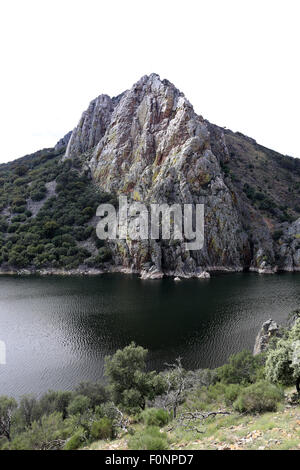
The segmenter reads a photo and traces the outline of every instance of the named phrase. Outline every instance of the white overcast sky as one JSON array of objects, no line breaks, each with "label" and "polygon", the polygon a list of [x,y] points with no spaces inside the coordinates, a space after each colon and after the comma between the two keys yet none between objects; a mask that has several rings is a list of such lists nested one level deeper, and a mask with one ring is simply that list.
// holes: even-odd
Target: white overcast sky
[{"label": "white overcast sky", "polygon": [[5,162],[42,148],[52,146],[68,131],[75,127],[83,110],[87,108],[90,100],[102,93],[114,96],[127,89],[143,75],[155,72],[168,79],[184,92],[198,113],[216,124],[240,131],[256,139],[259,143],[289,155],[300,157],[300,132],[299,128],[300,96],[300,68],[299,64],[300,32],[300,0],[294,0],[138,0],[71,0],[0,0],[0,41],[1,46],[0,101],[1,105],[0,120],[1,143],[0,148],[0,161]]}]

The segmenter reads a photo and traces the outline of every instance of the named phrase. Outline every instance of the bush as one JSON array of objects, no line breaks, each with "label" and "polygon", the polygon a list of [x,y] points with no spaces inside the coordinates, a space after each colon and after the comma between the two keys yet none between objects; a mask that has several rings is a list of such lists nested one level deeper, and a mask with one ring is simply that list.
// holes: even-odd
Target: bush
[{"label": "bush", "polygon": [[82,395],[78,395],[74,397],[74,398],[69,404],[67,410],[69,416],[72,415],[82,414],[89,409],[91,405],[91,401],[90,400],[87,396]]},{"label": "bush", "polygon": [[72,397],[72,393],[70,392],[56,391],[50,390],[41,397],[39,401],[38,408],[40,417],[43,415],[48,415],[56,411],[60,412],[64,420],[67,416],[67,409]]},{"label": "bush", "polygon": [[112,254],[110,249],[106,247],[103,247],[99,249],[98,256],[100,262],[103,262],[108,261],[112,258]]},{"label": "bush", "polygon": [[58,439],[66,439],[68,431],[60,413],[55,412],[48,416],[44,415],[41,419],[32,423],[31,427],[27,427],[25,431],[20,433],[15,436],[9,445],[9,449],[14,450],[41,450],[46,444]]},{"label": "bush", "polygon": [[7,231],[9,232],[7,233],[13,233],[18,229],[19,225],[20,224],[15,222],[10,225],[9,226]]},{"label": "bush", "polygon": [[128,445],[129,449],[134,450],[165,450],[168,448],[167,437],[166,433],[161,433],[158,427],[152,426],[145,429],[144,431],[134,435],[129,439]]},{"label": "bush", "polygon": [[75,450],[79,448],[83,443],[84,441],[84,437],[82,431],[77,431],[66,443],[64,447],[64,450]]},{"label": "bush", "polygon": [[113,431],[112,422],[109,418],[105,417],[104,417],[97,421],[93,422],[92,426],[91,427],[91,436],[94,440],[103,439],[112,439],[113,437]]},{"label": "bush", "polygon": [[145,424],[149,426],[157,426],[161,427],[165,425],[169,422],[169,413],[165,410],[163,409],[149,408],[142,412],[142,419]]},{"label": "bush", "polygon": [[266,381],[261,381],[247,387],[242,391],[233,405],[234,409],[240,412],[253,413],[261,413],[269,411],[276,411],[278,403],[283,399],[283,391],[275,385],[271,384]]},{"label": "bush", "polygon": [[99,383],[83,382],[79,384],[79,385],[75,390],[76,394],[77,394],[88,397],[90,400],[90,405],[92,409],[95,409],[97,405],[98,406],[108,401],[109,397],[109,394],[107,389],[101,384]]},{"label": "bush", "polygon": [[[298,318],[290,330],[285,332],[285,336],[278,341],[275,349],[269,349],[267,352],[267,357],[265,369],[267,379],[274,383],[280,383],[284,385],[288,385],[294,382],[296,385],[298,392],[300,392],[300,318]],[[295,313],[297,318],[297,312],[293,312]]]},{"label": "bush", "polygon": [[255,382],[258,375],[262,366],[262,358],[259,356],[253,356],[251,352],[246,350],[241,352],[230,357],[228,364],[226,364],[217,369],[218,376],[219,380],[227,384],[234,384],[251,383]]},{"label": "bush", "polygon": [[224,392],[225,397],[225,401],[227,405],[230,405],[234,403],[238,397],[242,389],[242,387],[238,384],[229,384],[225,389],[225,394]]}]

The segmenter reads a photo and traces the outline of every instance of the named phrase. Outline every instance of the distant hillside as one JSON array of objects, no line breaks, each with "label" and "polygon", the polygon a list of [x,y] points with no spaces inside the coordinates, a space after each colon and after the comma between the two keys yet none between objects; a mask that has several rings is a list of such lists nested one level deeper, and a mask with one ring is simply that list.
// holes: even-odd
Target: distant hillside
[{"label": "distant hillside", "polygon": [[[2,273],[23,269],[43,271],[76,270],[80,272],[117,269],[141,273],[143,277],[159,277],[166,275],[184,277],[199,276],[204,271],[239,271],[248,269],[260,272],[275,272],[279,270],[300,271],[300,160],[285,156],[263,147],[250,138],[213,125],[196,114],[184,95],[171,83],[154,74],[141,79],[129,90],[114,98],[102,94],[90,103],[73,132],[68,134],[52,149],[46,149],[0,166],[0,265]],[[151,240],[140,243],[129,239],[104,244],[95,236],[96,208],[100,202],[109,200],[116,203],[118,194],[126,195],[130,200],[151,203],[203,203],[205,207],[205,242],[202,250],[186,252],[183,241],[175,240]]]}]

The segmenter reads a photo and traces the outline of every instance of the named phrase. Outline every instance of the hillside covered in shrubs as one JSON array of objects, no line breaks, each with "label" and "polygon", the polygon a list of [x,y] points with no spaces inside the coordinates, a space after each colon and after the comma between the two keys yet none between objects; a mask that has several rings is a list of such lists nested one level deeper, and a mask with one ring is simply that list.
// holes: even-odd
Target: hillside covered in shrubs
[{"label": "hillside covered in shrubs", "polygon": [[29,270],[54,269],[65,268],[69,270],[77,268],[82,265],[93,267],[99,267],[105,261],[111,258],[110,252],[96,236],[94,218],[98,205],[103,202],[111,201],[111,196],[102,192],[95,187],[88,172],[84,170],[80,160],[60,160],[66,147],[62,149],[47,149],[25,157],[16,161],[0,166],[0,266],[3,272],[25,268]]},{"label": "hillside covered in shrubs", "polygon": [[133,343],[106,359],[105,369],[107,384],[82,383],[73,391],[50,391],[38,399],[30,395],[22,396],[18,403],[14,398],[0,396],[0,449],[58,449],[71,450],[83,448],[102,449],[133,449],[142,450],[216,448],[299,448],[300,396],[294,385],[299,384],[300,370],[300,319],[297,311],[292,327],[284,329],[280,338],[274,338],[266,353],[254,356],[249,351],[243,351],[229,358],[228,363],[214,370],[185,371],[179,359],[167,366],[165,371],[158,373],[146,369],[147,350]]}]

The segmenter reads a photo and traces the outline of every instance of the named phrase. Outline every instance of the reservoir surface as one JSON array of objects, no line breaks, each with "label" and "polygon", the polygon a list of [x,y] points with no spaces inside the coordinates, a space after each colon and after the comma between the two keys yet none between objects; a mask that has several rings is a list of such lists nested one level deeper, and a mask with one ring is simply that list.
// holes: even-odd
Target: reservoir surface
[{"label": "reservoir surface", "polygon": [[209,280],[184,280],[177,282],[171,279],[141,281],[138,277],[116,274],[88,277],[62,277],[0,276],[0,340],[6,343],[6,365],[0,365],[0,395],[6,394],[18,397],[26,392],[40,395],[50,389],[73,389],[82,381],[104,381],[104,358],[133,341],[149,350],[148,366],[152,369],[162,370],[166,362],[170,362],[180,356],[186,369],[215,367],[224,363],[230,355],[243,349],[253,349],[255,338],[263,322],[271,317],[281,324],[285,322],[290,311],[300,307],[300,274],[259,275],[252,273],[217,275]]}]

